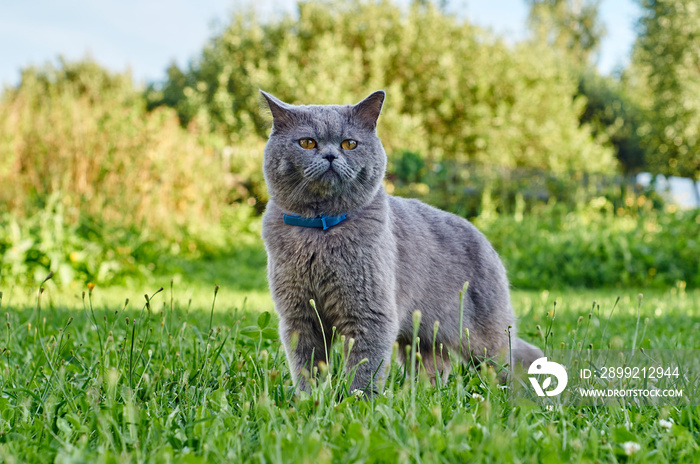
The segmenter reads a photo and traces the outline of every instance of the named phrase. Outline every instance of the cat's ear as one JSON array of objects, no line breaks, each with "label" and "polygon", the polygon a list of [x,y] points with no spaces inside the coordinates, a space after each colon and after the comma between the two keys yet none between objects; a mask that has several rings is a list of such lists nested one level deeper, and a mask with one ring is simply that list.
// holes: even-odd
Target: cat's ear
[{"label": "cat's ear", "polygon": [[373,93],[353,107],[353,114],[356,120],[360,121],[364,125],[372,129],[376,129],[377,120],[380,114],[386,94],[382,89]]},{"label": "cat's ear", "polygon": [[259,90],[261,95],[264,99],[264,102],[262,102],[263,108],[267,108],[271,112],[273,119],[273,129],[279,129],[291,126],[292,124],[292,117],[290,105],[281,101],[272,95],[261,90]]}]

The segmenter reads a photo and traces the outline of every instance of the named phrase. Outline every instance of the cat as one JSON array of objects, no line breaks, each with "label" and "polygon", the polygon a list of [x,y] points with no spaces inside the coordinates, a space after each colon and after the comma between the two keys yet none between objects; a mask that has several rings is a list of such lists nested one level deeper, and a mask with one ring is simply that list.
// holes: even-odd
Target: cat
[{"label": "cat", "polygon": [[[509,297],[509,284],[501,260],[486,238],[469,221],[416,200],[387,195],[383,186],[387,158],[375,128],[385,100],[385,91],[376,91],[355,105],[290,105],[261,90],[261,94],[272,115],[272,128],[264,151],[263,170],[270,198],[263,217],[263,236],[268,258],[268,280],[276,311],[279,315],[279,329],[296,387],[309,391],[312,368],[325,359],[333,328],[346,337],[346,348],[351,337],[354,341],[347,358],[348,369],[357,369],[349,388],[372,395],[380,391],[391,361],[392,344],[399,342],[399,361],[406,363],[406,346],[412,343],[414,310],[421,310],[422,318],[418,333],[422,364],[434,382],[437,375],[448,376],[450,365],[447,349],[460,354],[463,360],[506,353],[526,367],[543,355],[539,349],[515,336],[515,319]],[[469,286],[463,301],[463,327],[468,329],[460,347],[459,293],[467,281]],[[435,344],[433,338],[434,321],[440,321]],[[431,348],[442,344],[446,349],[433,353]]]}]

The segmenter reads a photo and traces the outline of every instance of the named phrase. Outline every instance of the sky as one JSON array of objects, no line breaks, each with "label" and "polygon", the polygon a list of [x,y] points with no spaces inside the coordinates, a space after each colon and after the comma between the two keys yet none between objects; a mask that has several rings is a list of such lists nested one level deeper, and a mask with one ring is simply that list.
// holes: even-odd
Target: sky
[{"label": "sky", "polygon": [[[136,82],[141,84],[164,79],[166,69],[173,60],[182,66],[197,56],[209,38],[225,24],[232,13],[250,2],[243,0],[200,0],[196,2],[183,0],[34,0],[3,0],[0,4],[0,85],[16,85],[20,79],[20,68],[54,62],[60,54],[69,59],[80,59],[88,54],[103,66],[115,71],[130,70]],[[601,0],[601,17],[607,29],[597,65],[605,75],[627,64],[635,36],[635,25],[639,17],[640,10],[635,0]],[[472,22],[504,37],[510,44],[527,36],[527,6],[525,0],[458,0],[449,2],[451,9],[466,17]],[[293,0],[255,0],[256,7],[268,12],[292,9]]]}]

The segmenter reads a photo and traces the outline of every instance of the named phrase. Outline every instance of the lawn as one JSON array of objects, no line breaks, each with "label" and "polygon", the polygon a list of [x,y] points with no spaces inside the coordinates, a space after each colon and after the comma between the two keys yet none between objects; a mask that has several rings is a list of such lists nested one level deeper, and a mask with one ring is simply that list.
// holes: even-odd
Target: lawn
[{"label": "lawn", "polygon": [[[700,1],[638,0],[637,40],[623,68],[609,76],[595,68],[596,48],[603,38],[602,2],[529,0],[528,32],[518,42],[476,25],[456,2],[297,0],[270,16],[254,2],[237,2],[230,15],[219,17],[206,43],[183,68],[174,63],[159,80],[136,83],[131,72],[107,70],[100,56],[26,66],[0,92],[0,322],[0,463],[255,462],[265,463],[478,462],[700,463],[700,208],[681,208],[660,187],[661,175],[698,179]],[[491,360],[476,367],[455,361],[449,378],[430,383],[414,351],[407,367],[392,362],[384,388],[371,398],[351,390],[341,342],[325,347],[328,362],[313,373],[311,393],[295,391],[266,281],[261,215],[269,198],[286,192],[267,188],[263,166],[270,157],[282,159],[278,175],[297,176],[287,149],[263,148],[282,120],[260,107],[260,87],[291,103],[348,103],[382,87],[388,93],[376,128],[387,156],[383,189],[394,195],[414,198],[469,219],[490,241],[508,270],[520,337],[544,349],[549,361],[539,359],[522,378],[502,370],[504,360]],[[630,368],[636,354],[653,369],[663,360],[670,373],[640,381],[652,393],[673,384],[687,393],[670,399],[625,397],[573,399],[591,367]],[[342,127],[367,139],[363,111],[354,111]],[[312,202],[315,186],[302,182],[286,196]],[[174,3],[148,11],[163,18],[179,8]],[[122,7],[119,17],[153,26]],[[555,389],[568,388],[558,396],[545,396],[557,371]],[[649,187],[638,185],[635,173],[651,174]],[[348,185],[369,180],[362,168]]]},{"label": "lawn", "polygon": [[[700,408],[696,406],[638,406],[622,399],[602,408],[541,407],[511,398],[490,369],[455,369],[446,383],[435,387],[420,373],[414,378],[397,364],[393,366],[383,395],[367,402],[346,391],[347,378],[342,373],[342,355],[334,349],[330,368],[310,395],[293,391],[283,348],[277,340],[276,321],[270,298],[259,280],[263,268],[247,283],[224,276],[216,293],[213,280],[155,277],[152,282],[90,291],[77,288],[59,290],[49,281],[38,299],[36,289],[5,288],[1,309],[6,321],[0,344],[0,462],[573,462],[697,462],[699,454]],[[630,347],[639,320],[637,347],[697,349],[700,326],[700,291],[679,287],[644,294],[640,305],[638,291],[584,290],[512,291],[522,337],[542,346],[541,333],[552,327],[547,346],[559,348],[581,343],[597,346]]]}]

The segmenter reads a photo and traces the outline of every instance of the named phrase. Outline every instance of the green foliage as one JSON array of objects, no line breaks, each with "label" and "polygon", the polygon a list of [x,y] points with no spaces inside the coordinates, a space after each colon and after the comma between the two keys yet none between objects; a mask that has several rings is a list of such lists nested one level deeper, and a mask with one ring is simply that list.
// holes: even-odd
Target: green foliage
[{"label": "green foliage", "polygon": [[[586,71],[543,40],[509,45],[424,1],[403,8],[392,1],[300,1],[297,15],[258,18],[254,13],[238,12],[186,71],[171,66],[166,83],[152,85],[145,94],[134,88],[129,75],[109,73],[90,60],[24,70],[19,86],[6,90],[0,100],[0,278],[26,282],[54,270],[59,281],[112,283],[169,271],[239,280],[241,290],[264,289],[264,254],[258,238],[259,221],[251,214],[262,210],[266,194],[261,168],[268,118],[260,112],[259,87],[293,103],[351,103],[380,87],[389,94],[378,128],[389,156],[388,192],[421,198],[437,206],[478,220],[509,264],[515,285],[532,288],[566,285],[666,285],[681,281],[697,286],[696,241],[697,218],[690,213],[637,212],[626,203],[627,189],[614,176],[614,147],[626,175],[639,171],[649,155],[656,172],[690,175],[696,158],[698,79],[693,79],[695,3],[650,2],[633,65],[621,83]],[[597,4],[588,2],[576,13],[569,2],[531,2],[540,24],[562,48],[589,56],[601,32],[595,19]],[[591,201],[607,212],[591,212]],[[567,217],[556,208],[576,211]]]},{"label": "green foliage", "polygon": [[536,38],[569,55],[580,64],[590,62],[591,57],[599,50],[601,40],[605,33],[605,29],[600,20],[598,14],[600,0],[526,0],[530,4],[529,21],[530,27],[535,34]]},{"label": "green foliage", "polygon": [[119,261],[121,247],[108,253],[104,241],[105,237],[101,234],[96,234],[98,240],[88,240],[84,234],[87,224],[66,224],[62,206],[54,195],[46,208],[38,211],[32,217],[19,221],[9,213],[5,213],[0,219],[0,282],[17,281],[32,282],[43,279],[51,270],[55,273],[59,282],[69,284],[75,280],[104,282],[112,280],[125,269],[124,265],[130,261],[132,266],[137,266],[132,255],[123,256],[124,260]]},{"label": "green foliage", "polygon": [[636,42],[633,54],[633,64],[630,78],[649,114],[649,123],[640,128],[648,153],[647,163],[652,172],[691,178],[695,181],[700,180],[700,2],[696,0],[643,0],[644,15],[641,21],[641,33]]},{"label": "green foliage", "polygon": [[165,107],[148,112],[142,93],[135,89],[129,74],[112,74],[89,60],[72,63],[61,60],[58,66],[24,70],[20,84],[4,93],[0,102],[0,202],[3,210],[0,220],[0,278],[24,283],[53,270],[61,284],[90,281],[106,284],[147,276],[163,267],[172,267],[176,254],[183,259],[194,259],[217,253],[232,244],[237,233],[246,238],[244,206],[228,208],[225,184],[231,180],[221,174],[222,162],[205,133],[182,130],[174,111]]},{"label": "green foliage", "polygon": [[72,288],[89,282],[104,286],[142,281],[155,275],[179,273],[187,275],[191,282],[200,278],[236,281],[241,290],[262,289],[266,286],[265,272],[257,272],[265,267],[265,255],[259,244],[260,223],[251,207],[231,207],[221,219],[221,224],[211,226],[207,234],[192,234],[176,240],[164,236],[161,232],[109,223],[103,220],[82,215],[74,222],[69,222],[61,194],[52,194],[47,199],[46,205],[24,219],[10,213],[0,214],[0,284],[24,286],[45,277],[49,272],[53,272],[59,285]]},{"label": "green foliage", "polygon": [[529,24],[536,40],[547,44],[558,51],[560,60],[567,63],[578,79],[578,87],[577,98],[582,98],[585,102],[584,109],[580,117],[581,123],[592,128],[592,135],[602,143],[610,143],[614,149],[622,171],[626,175],[638,173],[646,169],[645,158],[646,150],[636,129],[647,123],[638,103],[628,92],[624,83],[617,78],[601,76],[592,64],[593,59],[599,48],[601,39],[605,34],[605,27],[601,24],[598,12],[600,4],[599,0],[527,0],[530,5]]},{"label": "green foliage", "polygon": [[406,152],[419,154],[423,159],[465,161],[509,167],[535,167],[562,173],[570,170],[611,171],[615,165],[612,150],[603,146],[603,140],[593,140],[589,126],[578,121],[584,109],[584,99],[575,99],[578,77],[543,43],[521,43],[511,48],[461,19],[445,14],[428,2],[403,8],[390,1],[372,2],[311,1],[298,3],[298,15],[260,19],[253,13],[235,13],[229,26],[209,43],[201,55],[185,72],[171,66],[168,81],[148,91],[149,107],[174,106],[184,124],[210,128],[228,141],[238,174],[249,181],[242,192],[264,200],[264,188],[260,185],[261,139],[266,135],[268,119],[260,112],[259,87],[291,103],[352,103],[381,87],[389,92],[378,129],[389,156]]},{"label": "green foliage", "polygon": [[579,94],[586,98],[585,110],[581,116],[581,121],[592,126],[594,137],[602,136],[608,139],[615,149],[618,161],[622,172],[627,175],[639,173],[647,168],[646,159],[646,149],[641,138],[637,132],[638,128],[647,123],[645,114],[621,81],[608,77],[601,76],[594,69],[587,69],[581,72],[579,84]]},{"label": "green foliage", "polygon": [[491,241],[505,262],[512,284],[518,288],[595,287],[605,286],[622,288],[631,286],[648,287],[668,287],[679,283],[696,288],[700,286],[700,243],[697,232],[700,225],[700,210],[666,213],[653,210],[643,195],[636,199],[630,198],[631,208],[617,208],[604,198],[593,199],[585,210],[574,212],[556,205],[537,208],[527,215],[498,216],[482,215],[475,222]]},{"label": "green foliage", "polygon": [[628,196],[643,195],[649,199],[655,208],[661,208],[664,199],[650,188],[644,189],[628,176],[586,173],[573,171],[560,174],[533,168],[521,168],[511,169],[495,166],[459,163],[446,161],[438,162],[427,162],[414,152],[404,152],[390,160],[386,186],[388,192],[401,196],[417,198],[441,209],[469,218],[479,216],[485,212],[503,214],[527,214],[547,203],[555,202],[562,208],[573,210],[584,208],[589,201],[603,197],[618,207],[627,208]]},{"label": "green foliage", "polygon": [[593,136],[602,143],[613,145],[620,167],[625,176],[647,170],[646,157],[647,145],[638,132],[641,127],[649,124],[647,119],[651,116],[642,109],[643,105],[639,98],[639,92],[630,92],[627,88],[630,83],[630,73],[625,74],[625,79],[601,76],[594,67],[592,61],[599,48],[601,39],[605,34],[605,29],[600,20],[598,12],[600,5],[600,0],[527,0],[530,5],[529,25],[537,41],[547,44],[558,52],[560,61],[566,62],[578,80],[578,91],[576,97],[585,101],[584,109],[580,116],[581,123],[591,127]]},{"label": "green foliage", "polygon": [[[493,244],[505,263],[512,284],[517,288],[535,289],[568,287],[617,288],[636,286],[647,288],[664,288],[682,282],[690,288],[700,288],[700,266],[696,257],[700,254],[700,242],[697,238],[700,216],[697,211],[674,211],[672,205],[661,211],[647,196],[628,193],[619,202],[593,196],[581,203],[566,204],[553,201],[544,205],[538,195],[550,189],[565,188],[567,184],[558,185],[555,178],[535,186],[526,179],[504,177],[503,189],[514,186],[512,204],[505,203],[507,196],[488,191],[458,192],[461,200],[451,203],[443,191],[424,191],[426,184],[408,184],[404,193],[446,201],[447,210],[477,209],[479,216],[472,220]],[[212,281],[233,286],[242,299],[247,293],[266,294],[265,253],[260,238],[260,218],[255,216],[251,208],[238,209],[236,214],[224,220],[223,229],[228,231],[225,237],[218,231],[205,238],[190,237],[187,241],[171,243],[157,234],[111,226],[86,220],[76,225],[65,223],[59,202],[39,212],[30,219],[20,221],[6,214],[0,222],[0,282],[27,284],[53,271],[59,284],[92,282],[103,285],[127,282],[141,282],[154,276],[176,276],[191,285],[200,286]]]},{"label": "green foliage", "polygon": [[[111,284],[149,276],[156,270],[168,265],[169,260],[171,267],[177,245],[147,231],[107,224],[99,220],[81,216],[77,222],[68,222],[64,206],[59,195],[53,193],[47,200],[47,205],[29,217],[20,219],[8,212],[0,216],[0,283],[25,285],[43,279],[49,272],[53,272],[58,283],[63,286],[88,282],[103,284]],[[196,247],[197,242],[191,239],[184,242],[185,246]]]},{"label": "green foliage", "polygon": [[[617,406],[604,408],[541,407],[517,401],[495,382],[493,369],[455,369],[446,383],[433,388],[421,369],[414,382],[398,364],[393,364],[385,394],[371,401],[360,400],[346,389],[347,377],[343,375],[343,359],[337,344],[333,347],[330,365],[310,395],[294,392],[283,348],[278,341],[274,316],[241,311],[183,304],[177,291],[150,295],[143,307],[112,302],[93,309],[91,291],[83,309],[38,306],[4,308],[0,368],[0,462],[16,462],[392,462],[639,462],[652,461],[693,462],[699,450],[697,440],[700,411],[697,407],[644,407],[622,398]],[[520,334],[539,344],[537,325],[553,327],[547,343],[579,352],[577,341],[603,346],[610,342],[630,346],[635,321],[637,296],[624,293],[617,306],[614,294],[563,294],[558,300],[556,320],[546,316],[554,301],[547,293],[516,293],[513,305],[521,310]],[[646,320],[645,338],[651,347],[693,347],[698,324],[697,294],[677,290],[645,296],[639,319]],[[621,445],[629,440],[639,444],[640,450],[628,459]],[[216,304],[226,300],[226,287],[222,287]],[[660,421],[674,422],[668,431]],[[586,317],[588,325],[580,326],[579,317]],[[614,318],[607,319],[615,304]]]}]

